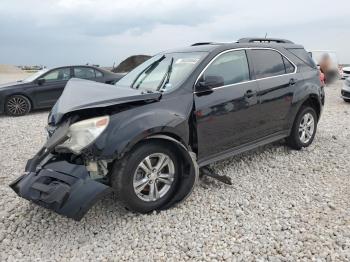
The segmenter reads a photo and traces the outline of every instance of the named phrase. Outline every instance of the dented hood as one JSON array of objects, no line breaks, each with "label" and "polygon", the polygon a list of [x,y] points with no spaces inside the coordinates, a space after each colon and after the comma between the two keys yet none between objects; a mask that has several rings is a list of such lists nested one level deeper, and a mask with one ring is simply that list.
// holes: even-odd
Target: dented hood
[{"label": "dented hood", "polygon": [[161,92],[149,93],[142,90],[133,89],[128,87],[119,87],[112,85],[99,83],[92,81],[74,78],[69,80],[61,96],[51,111],[49,118],[49,123],[57,124],[62,118],[67,113],[84,109],[93,108],[98,108],[127,103],[131,102],[159,100],[161,96]]}]

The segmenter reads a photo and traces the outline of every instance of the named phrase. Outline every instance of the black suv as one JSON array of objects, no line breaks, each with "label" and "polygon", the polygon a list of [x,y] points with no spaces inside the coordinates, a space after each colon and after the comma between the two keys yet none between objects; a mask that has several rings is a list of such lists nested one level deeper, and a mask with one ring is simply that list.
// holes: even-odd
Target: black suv
[{"label": "black suv", "polygon": [[128,210],[144,213],[167,208],[184,199],[190,194],[199,174],[199,169],[212,163],[271,142],[285,138],[291,148],[298,149],[309,146],[313,141],[324,102],[324,92],[316,65],[303,47],[287,40],[246,38],[234,43],[198,43],[186,48],[169,51],[156,55],[133,70],[113,86],[80,79],[73,79],[69,81],[62,95],[50,113],[48,123],[48,140],[42,148],[27,164],[25,174],[10,185],[18,195],[66,216],[79,220],[96,200],[113,190]]}]

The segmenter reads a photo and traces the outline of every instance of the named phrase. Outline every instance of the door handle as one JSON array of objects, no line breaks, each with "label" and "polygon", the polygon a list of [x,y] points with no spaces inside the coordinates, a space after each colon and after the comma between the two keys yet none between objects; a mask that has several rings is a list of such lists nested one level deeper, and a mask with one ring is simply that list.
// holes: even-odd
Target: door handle
[{"label": "door handle", "polygon": [[289,82],[289,85],[293,86],[294,85],[297,83],[297,79],[293,78],[291,78]]},{"label": "door handle", "polygon": [[247,90],[244,96],[247,98],[250,98],[256,95],[256,91],[251,90]]}]

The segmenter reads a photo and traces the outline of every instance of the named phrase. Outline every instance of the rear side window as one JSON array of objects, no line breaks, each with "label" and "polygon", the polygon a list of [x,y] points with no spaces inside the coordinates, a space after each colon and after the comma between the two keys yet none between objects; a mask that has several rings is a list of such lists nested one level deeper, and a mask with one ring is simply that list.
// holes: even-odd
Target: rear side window
[{"label": "rear side window", "polygon": [[287,75],[289,73],[293,73],[295,71],[295,67],[294,66],[289,60],[282,56],[286,71]]},{"label": "rear side window", "polygon": [[88,79],[95,78],[95,70],[93,68],[85,67],[75,67],[74,70],[74,76],[78,78],[84,79]]},{"label": "rear side window", "polygon": [[205,80],[209,76],[214,76],[222,78],[224,85],[229,85],[238,83],[250,80],[249,68],[245,50],[240,50],[238,51],[233,51],[222,54],[211,63],[202,76],[201,79]]},{"label": "rear side window", "polygon": [[255,74],[257,79],[269,77],[276,76],[284,74],[286,73],[284,62],[281,54],[275,51],[271,50],[251,50],[253,58],[254,68]]},{"label": "rear side window", "polygon": [[307,53],[305,49],[301,48],[292,48],[290,49],[286,49],[292,53],[306,64],[311,67],[316,69],[317,67],[314,61],[310,55],[311,54]]},{"label": "rear side window", "polygon": [[102,77],[103,77],[103,76],[102,72],[101,72],[97,70],[95,70],[95,73],[97,78]]}]

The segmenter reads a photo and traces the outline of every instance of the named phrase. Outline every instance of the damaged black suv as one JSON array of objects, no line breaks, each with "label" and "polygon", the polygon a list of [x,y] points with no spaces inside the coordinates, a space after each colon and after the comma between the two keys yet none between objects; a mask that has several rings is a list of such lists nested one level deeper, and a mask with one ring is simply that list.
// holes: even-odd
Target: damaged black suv
[{"label": "damaged black suv", "polygon": [[18,195],[66,216],[79,220],[95,202],[107,193],[114,191],[123,204],[130,210],[143,213],[165,209],[183,200],[190,194],[199,174],[199,169],[212,163],[271,142],[285,138],[289,146],[296,149],[309,146],[314,138],[324,102],[324,93],[317,68],[303,47],[287,40],[246,38],[234,43],[198,43],[186,48],[161,53],[148,60],[129,73],[114,86],[74,78],[69,81],[62,95],[50,113],[48,121],[48,138],[46,144],[27,164],[25,174],[10,185]]}]

